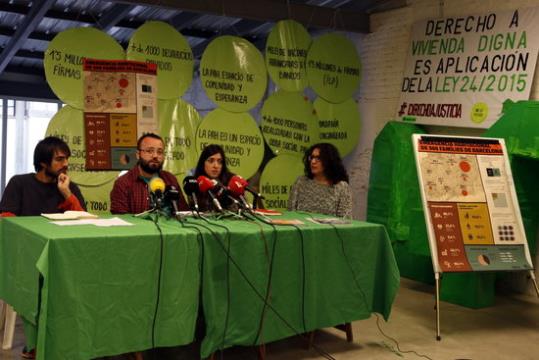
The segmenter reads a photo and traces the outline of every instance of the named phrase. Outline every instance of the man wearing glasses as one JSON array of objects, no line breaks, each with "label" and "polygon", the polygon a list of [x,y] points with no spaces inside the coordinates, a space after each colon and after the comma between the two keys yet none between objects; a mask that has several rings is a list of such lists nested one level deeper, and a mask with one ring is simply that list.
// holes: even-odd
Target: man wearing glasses
[{"label": "man wearing glasses", "polygon": [[[148,184],[151,179],[155,177],[160,177],[167,186],[173,186],[179,191],[180,187],[176,178],[172,173],[162,170],[165,156],[164,149],[164,143],[161,137],[155,134],[149,133],[139,138],[137,145],[137,157],[138,161],[136,166],[117,179],[110,194],[111,202],[111,213],[116,214],[137,214],[150,209],[150,198],[148,188]],[[189,210],[188,206],[183,196],[180,191],[178,204],[179,210]]]}]

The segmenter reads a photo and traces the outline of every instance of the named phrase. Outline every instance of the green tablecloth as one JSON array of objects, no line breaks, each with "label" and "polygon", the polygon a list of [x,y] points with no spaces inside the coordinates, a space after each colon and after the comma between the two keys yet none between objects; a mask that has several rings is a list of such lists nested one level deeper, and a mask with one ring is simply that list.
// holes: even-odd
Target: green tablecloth
[{"label": "green tablecloth", "polygon": [[[214,235],[203,229],[203,305],[206,322],[206,335],[202,344],[202,357],[206,357],[216,350],[234,345],[249,345],[266,343],[319,328],[327,327],[369,317],[372,312],[379,312],[387,319],[399,285],[399,275],[390,242],[384,227],[380,225],[356,221],[348,225],[321,225],[309,221],[310,215],[298,213],[286,213],[281,219],[300,219],[304,224],[297,226],[278,226],[276,231],[271,226],[232,220],[218,222],[230,230],[228,238],[225,229],[211,226]],[[271,284],[267,293],[271,273]],[[269,305],[264,308],[265,299]]]},{"label": "green tablecloth", "polygon": [[[133,226],[103,228],[91,225],[73,226],[58,226],[41,217],[19,217],[0,219],[0,296],[28,321],[35,323],[40,302],[38,329],[38,359],[86,359],[150,348],[152,344],[152,327],[156,305],[160,247],[159,231],[151,221],[124,216]],[[159,308],[155,329],[155,346],[168,346],[186,344],[193,341],[197,314],[200,277],[199,245],[193,231],[179,230],[175,222],[160,221],[163,234],[164,251]],[[42,274],[41,293],[39,281]]]},{"label": "green tablecloth", "polygon": [[[351,224],[332,226],[312,223],[305,214],[287,213],[280,219],[301,219],[304,224],[297,226],[279,226],[275,229],[265,224],[232,219],[215,221],[216,225],[190,218],[185,225],[161,219],[159,223],[164,235],[164,254],[159,311],[156,324],[155,346],[170,346],[192,342],[198,307],[198,289],[202,284],[202,300],[207,332],[202,344],[202,356],[206,357],[216,350],[234,345],[250,345],[269,342],[307,331],[369,317],[372,312],[378,312],[387,318],[399,284],[399,274],[384,226],[355,221]],[[159,233],[150,221],[128,217],[122,217],[136,225],[129,227],[99,228],[93,226],[59,227],[42,218],[30,217],[0,220],[0,295],[27,319],[35,319],[41,293],[41,310],[39,314],[38,357],[49,359],[81,359],[151,348],[151,331],[157,291],[157,278],[159,263]],[[39,292],[39,273],[43,275],[43,286]]]}]

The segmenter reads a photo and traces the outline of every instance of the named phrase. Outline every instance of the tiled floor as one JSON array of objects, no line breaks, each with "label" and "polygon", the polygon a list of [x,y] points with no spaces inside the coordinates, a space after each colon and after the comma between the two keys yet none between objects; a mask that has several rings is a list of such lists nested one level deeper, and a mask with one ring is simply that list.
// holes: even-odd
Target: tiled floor
[{"label": "tiled floor", "polygon": [[[433,291],[432,287],[403,279],[388,324],[380,318],[379,325],[383,333],[398,341],[398,347],[394,341],[383,335],[377,325],[377,316],[372,316],[369,320],[358,321],[353,324],[354,334],[354,343],[346,343],[344,333],[334,329],[326,329],[316,333],[315,344],[336,359],[343,360],[359,359],[380,360],[429,359],[444,360],[491,360],[504,359],[534,360],[539,359],[539,299],[527,296],[498,296],[495,306],[477,311],[446,303],[441,304],[441,319],[442,341],[435,341],[435,317]],[[267,359],[283,360],[302,359],[325,359],[314,350],[307,350],[304,342],[300,338],[296,337],[267,345]],[[23,343],[22,326],[17,326],[14,349],[10,351],[0,351],[0,360],[18,359]],[[226,351],[222,354],[222,359],[256,359],[255,348],[234,348]],[[178,359],[191,359],[190,351],[180,350],[170,350],[167,355],[151,353],[145,354],[145,359],[155,360]],[[127,358],[115,357],[110,359],[117,360]],[[221,359],[221,354],[217,354],[216,360]]]}]

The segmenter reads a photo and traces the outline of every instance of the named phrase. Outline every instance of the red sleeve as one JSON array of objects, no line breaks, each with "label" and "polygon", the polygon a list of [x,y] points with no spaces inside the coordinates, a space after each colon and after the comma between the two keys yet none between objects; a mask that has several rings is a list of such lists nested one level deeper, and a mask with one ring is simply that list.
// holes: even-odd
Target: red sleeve
[{"label": "red sleeve", "polygon": [[122,176],[116,180],[110,194],[111,205],[110,212],[113,214],[123,214],[130,213],[127,194],[128,188],[125,184],[122,184]]},{"label": "red sleeve", "polygon": [[72,195],[68,198],[58,206],[58,208],[64,211],[70,210],[75,211],[84,211],[77,197],[73,194],[70,194]]},{"label": "red sleeve", "polygon": [[1,214],[0,212],[0,217],[14,217],[17,216],[13,213],[9,212],[2,212]]}]

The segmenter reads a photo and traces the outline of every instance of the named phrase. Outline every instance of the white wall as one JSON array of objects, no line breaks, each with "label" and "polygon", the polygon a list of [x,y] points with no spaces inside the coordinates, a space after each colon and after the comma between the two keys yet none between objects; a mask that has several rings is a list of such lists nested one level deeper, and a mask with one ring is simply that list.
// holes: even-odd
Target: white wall
[{"label": "white wall", "polygon": [[[423,19],[474,14],[492,11],[508,11],[520,8],[539,6],[539,0],[408,0],[405,8],[371,15],[370,20],[371,33],[358,39],[358,46],[363,67],[359,101],[362,124],[362,131],[359,144],[354,154],[346,159],[351,176],[351,182],[354,192],[354,218],[365,219],[366,215],[367,196],[371,154],[374,140],[379,132],[389,120],[394,119],[399,100],[401,84],[410,37],[412,24]],[[431,126],[428,130],[432,133],[476,136],[481,134],[483,130],[439,127]],[[530,284],[524,280],[521,273],[516,275],[512,287],[533,294]],[[537,68],[529,99],[539,99],[539,72]],[[534,259],[536,264],[539,257]]]}]

